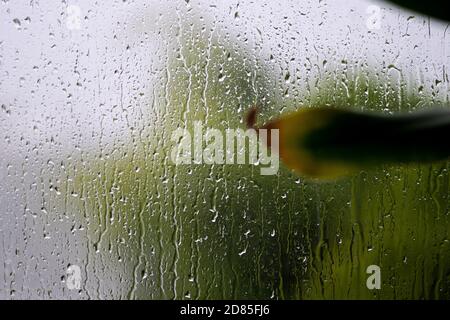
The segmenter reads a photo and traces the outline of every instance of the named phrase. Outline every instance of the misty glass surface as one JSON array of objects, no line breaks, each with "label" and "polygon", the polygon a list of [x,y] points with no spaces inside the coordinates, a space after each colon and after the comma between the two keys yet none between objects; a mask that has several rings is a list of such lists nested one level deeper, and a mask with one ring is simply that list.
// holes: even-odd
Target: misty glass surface
[{"label": "misty glass surface", "polygon": [[[244,116],[252,105],[260,106],[260,123],[305,106],[332,106],[387,113],[418,110],[433,105],[450,106],[449,64],[450,60],[450,32],[446,23],[379,1],[346,0],[326,1],[92,1],[1,1],[0,12],[0,299],[321,299],[325,298],[390,299],[450,299],[450,270],[449,163],[383,166],[335,181],[316,182],[300,177],[282,165],[276,175],[261,176],[258,166],[244,164],[227,165],[207,164],[175,165],[170,158],[172,133],[178,128],[191,128],[196,120],[221,131],[231,128],[245,128]],[[381,271],[381,289],[369,289],[367,267],[377,265]]]}]

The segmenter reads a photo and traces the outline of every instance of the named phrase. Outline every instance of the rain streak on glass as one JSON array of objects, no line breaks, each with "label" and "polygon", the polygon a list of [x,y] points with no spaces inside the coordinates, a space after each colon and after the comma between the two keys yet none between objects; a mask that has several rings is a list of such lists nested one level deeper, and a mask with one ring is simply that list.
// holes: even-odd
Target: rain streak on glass
[{"label": "rain streak on glass", "polygon": [[[450,298],[449,177],[448,162],[394,167],[386,166],[335,181],[317,182],[297,176],[281,164],[277,175],[261,176],[259,167],[248,164],[219,165],[215,164],[175,165],[171,160],[172,134],[178,127],[193,131],[196,120],[223,133],[228,128],[246,128],[243,119],[251,106],[259,105],[260,123],[302,107],[330,105],[386,113],[419,110],[431,105],[450,106],[448,67],[450,59],[450,35],[445,23],[379,1],[300,1],[119,1],[97,2],[84,0],[55,2],[35,1],[27,2],[3,1],[0,5],[0,201],[0,298],[127,299],[297,299],[350,298],[382,299],[405,298]],[[368,266],[381,267],[381,289],[369,290],[366,286]]]}]

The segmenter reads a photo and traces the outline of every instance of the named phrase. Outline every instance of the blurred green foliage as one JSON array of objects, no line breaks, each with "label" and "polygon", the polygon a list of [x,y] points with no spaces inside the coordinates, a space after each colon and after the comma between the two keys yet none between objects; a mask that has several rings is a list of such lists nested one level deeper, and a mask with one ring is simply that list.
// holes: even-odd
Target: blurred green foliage
[{"label": "blurred green foliage", "polygon": [[[277,76],[269,72],[262,61],[247,58],[250,54],[227,38],[200,32],[195,27],[180,29],[181,45],[176,46],[167,66],[148,139],[137,139],[131,146],[125,146],[106,156],[87,159],[83,168],[73,171],[74,191],[83,196],[71,200],[69,205],[83,212],[88,223],[91,271],[106,265],[120,272],[127,298],[192,299],[250,299],[263,298],[286,299],[400,299],[449,298],[450,268],[448,198],[449,178],[448,163],[381,168],[332,182],[305,181],[282,167],[277,176],[260,176],[259,168],[249,165],[207,165],[175,166],[168,157],[171,149],[170,135],[177,127],[191,127],[194,120],[202,120],[206,126],[221,129],[243,127],[242,120],[248,107],[256,103],[262,106],[264,119],[298,107],[294,98],[285,100],[272,93],[277,86]],[[345,74],[346,82],[318,78],[316,90],[304,91],[302,99],[310,106],[330,105],[385,112],[418,109],[425,99],[403,89],[384,90],[386,83],[364,71]],[[381,266],[382,290],[368,290],[366,286],[366,268],[373,264]]]}]

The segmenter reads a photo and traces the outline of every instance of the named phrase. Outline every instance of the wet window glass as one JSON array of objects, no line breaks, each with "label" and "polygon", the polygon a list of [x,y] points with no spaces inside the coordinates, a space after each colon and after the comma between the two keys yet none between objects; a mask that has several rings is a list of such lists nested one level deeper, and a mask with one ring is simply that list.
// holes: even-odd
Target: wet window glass
[{"label": "wet window glass", "polygon": [[[422,13],[385,1],[157,1],[58,1],[1,1],[0,12],[0,299],[450,299],[450,270],[449,163],[446,159],[446,109],[450,107],[450,32],[447,21],[433,12]],[[275,128],[272,121],[311,108],[378,117],[388,122],[401,113],[408,121],[383,126],[371,118],[342,118],[332,131],[309,137],[304,146],[318,146],[315,153],[301,149],[293,134],[318,127],[330,119],[312,117]],[[442,116],[425,117],[422,113],[433,107],[444,109]],[[422,125],[442,125],[430,136],[421,134]],[[408,154],[407,164],[383,160],[396,160]],[[423,149],[406,152],[420,143]],[[337,138],[345,134],[347,145]],[[339,151],[348,146],[346,157]]]}]

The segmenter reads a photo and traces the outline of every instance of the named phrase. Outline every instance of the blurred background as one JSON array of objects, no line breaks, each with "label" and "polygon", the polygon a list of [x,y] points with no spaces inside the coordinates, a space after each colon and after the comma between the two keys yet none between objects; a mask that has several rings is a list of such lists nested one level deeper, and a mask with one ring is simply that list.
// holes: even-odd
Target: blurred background
[{"label": "blurred background", "polygon": [[[432,106],[450,107],[450,88],[448,70],[450,59],[450,34],[448,23],[380,1],[351,0],[257,1],[70,1],[52,2],[34,1],[1,1],[0,8],[0,299],[443,299],[450,298],[449,187],[449,162],[380,168],[335,181],[319,182],[305,180],[282,167],[277,176],[261,176],[259,168],[251,165],[208,165],[174,166],[170,160],[171,134],[177,128],[192,127],[195,120],[219,129],[244,127],[243,118],[251,105],[259,104],[262,122],[301,107],[328,105],[389,113],[413,111]],[[370,290],[366,285],[367,266],[378,265],[381,271],[381,289]],[[79,270],[79,284],[71,286],[73,267]]]}]

